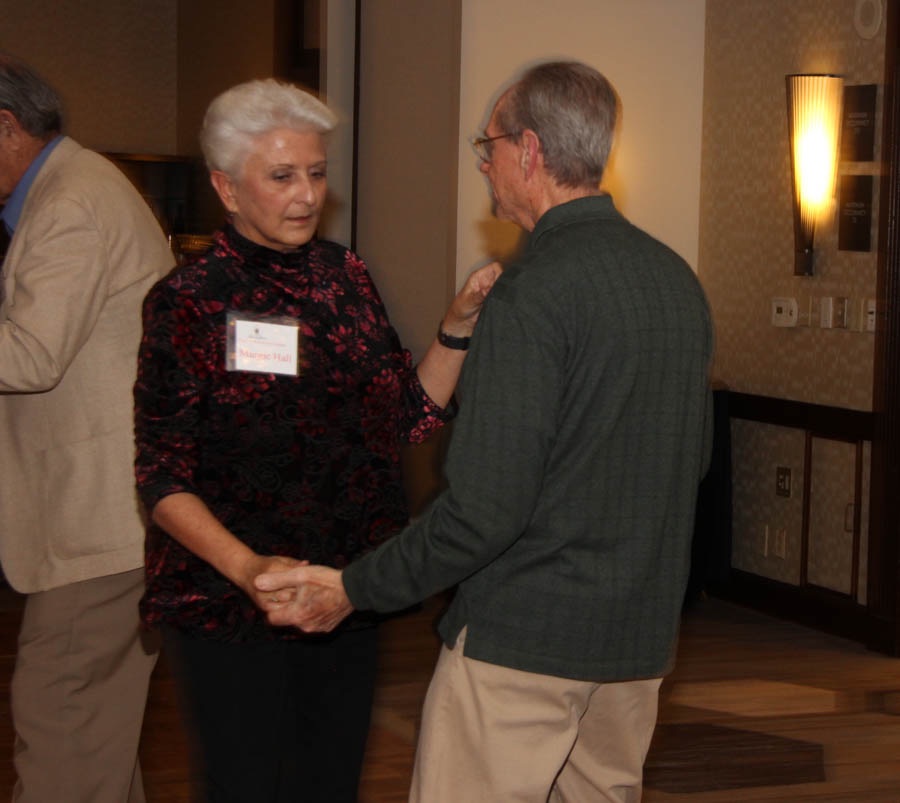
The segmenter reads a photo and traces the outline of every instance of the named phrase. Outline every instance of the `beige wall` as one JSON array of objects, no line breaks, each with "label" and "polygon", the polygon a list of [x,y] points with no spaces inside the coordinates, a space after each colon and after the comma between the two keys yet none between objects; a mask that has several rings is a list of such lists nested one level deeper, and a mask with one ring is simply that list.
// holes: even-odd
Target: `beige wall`
[{"label": "beige wall", "polygon": [[[28,0],[24,2],[0,0],[0,46],[34,65],[60,92],[66,105],[68,134],[96,150],[136,153],[199,155],[197,135],[205,108],[214,95],[238,81],[273,75],[275,60],[275,22],[278,0],[254,3],[251,15],[244,0],[152,0]],[[198,172],[195,191],[200,198],[201,231],[220,224],[221,213],[203,172]]]},{"label": "beige wall", "polygon": [[324,21],[321,86],[320,91],[321,97],[338,116],[339,124],[330,136],[328,174],[329,203],[320,225],[320,236],[350,246],[352,242],[353,164],[353,140],[355,73],[355,41],[356,37],[355,0],[327,0],[325,9],[321,17]]},{"label": "beige wall", "polygon": [[[177,31],[178,67],[177,100],[177,141],[180,154],[200,156],[198,135],[207,106],[216,95],[235,84],[252,79],[272,77],[275,67],[275,34],[276,0],[254,1],[252,14],[247,12],[248,4],[243,0],[182,0],[178,5]],[[212,189],[205,169],[201,167],[194,176],[195,213],[200,231],[207,231],[220,227],[222,220],[221,206]]]},{"label": "beige wall", "polygon": [[84,145],[98,150],[171,154],[177,152],[175,99],[177,78],[175,32],[178,0],[119,0],[113,3],[108,0],[0,0],[0,47],[32,64],[61,94],[65,104],[69,133]]},{"label": "beige wall", "polygon": [[388,3],[363,2],[361,25],[357,248],[369,266],[404,344],[420,358],[433,337],[451,296],[455,270],[456,202],[456,161],[458,149],[459,0],[423,3],[419,0],[394,0]]},{"label": "beige wall", "polygon": [[248,4],[243,0],[189,0],[178,4],[177,34],[178,52],[178,144],[180,153],[195,155],[200,153],[197,137],[206,107],[217,94],[239,82],[272,76],[275,62],[274,45],[274,5],[272,0],[253,3],[253,13],[248,13]]},{"label": "beige wall", "polygon": [[[357,249],[366,261],[402,341],[418,360],[432,340],[454,290],[456,217],[456,162],[458,146],[459,0],[395,0],[362,3],[360,69]],[[407,449],[404,454],[404,475],[413,513],[419,512],[439,487],[444,432],[424,445]]]},{"label": "beige wall", "polygon": [[550,58],[572,58],[585,61],[603,72],[617,89],[623,104],[622,122],[606,182],[618,207],[634,222],[672,247],[696,268],[699,224],[700,158],[705,4],[700,0],[556,0],[463,0],[459,164],[459,180],[457,253],[458,281],[487,255],[507,253],[518,239],[514,227],[492,221],[486,187],[465,137],[483,129],[497,89],[525,64]]}]

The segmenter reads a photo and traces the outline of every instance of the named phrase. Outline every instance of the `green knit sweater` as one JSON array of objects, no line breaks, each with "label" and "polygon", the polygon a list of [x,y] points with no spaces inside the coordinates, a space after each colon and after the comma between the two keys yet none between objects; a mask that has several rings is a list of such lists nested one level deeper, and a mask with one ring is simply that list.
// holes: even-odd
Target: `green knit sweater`
[{"label": "green knit sweater", "polygon": [[681,257],[622,218],[608,196],[581,198],[549,210],[538,223],[521,258],[500,277],[484,306],[460,380],[460,407],[446,463],[448,487],[419,521],[344,571],[345,590],[357,609],[398,610],[449,586],[460,585],[439,630],[449,645],[467,625],[466,656],[522,670],[586,680],[611,681],[660,676],[668,670],[673,656],[688,569],[697,488],[710,458],[712,406],[707,378],[713,338],[708,307],[697,279]]}]

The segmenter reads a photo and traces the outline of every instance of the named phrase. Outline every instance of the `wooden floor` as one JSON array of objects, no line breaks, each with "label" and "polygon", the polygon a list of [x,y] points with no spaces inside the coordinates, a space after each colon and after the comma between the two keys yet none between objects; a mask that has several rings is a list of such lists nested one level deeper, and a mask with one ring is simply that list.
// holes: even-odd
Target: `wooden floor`
[{"label": "wooden floor", "polygon": [[[645,803],[676,801],[728,803],[740,801],[829,801],[833,803],[900,803],[900,661],[866,651],[863,647],[707,598],[686,612],[676,670],[664,685],[659,723],[646,767]],[[437,650],[432,624],[442,604],[435,599],[417,613],[388,623],[383,629],[382,664],[360,803],[400,803],[406,799],[418,713]],[[187,749],[165,665],[161,661],[153,678],[141,749],[149,803],[188,803]],[[13,781],[8,693],[21,600],[7,590],[0,594],[0,796],[7,800]]]}]

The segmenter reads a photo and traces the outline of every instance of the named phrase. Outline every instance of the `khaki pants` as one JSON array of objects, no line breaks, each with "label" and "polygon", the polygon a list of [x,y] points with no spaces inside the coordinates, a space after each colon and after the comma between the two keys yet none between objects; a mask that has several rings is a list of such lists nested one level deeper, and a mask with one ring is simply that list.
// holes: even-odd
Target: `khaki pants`
[{"label": "khaki pants", "polygon": [[143,569],[77,583],[27,596],[11,688],[13,719],[16,730],[15,763],[18,779],[13,795],[15,803],[141,803],[144,798],[137,753],[149,680],[156,658],[155,640],[140,633],[137,605],[143,591]]},{"label": "khaki pants", "polygon": [[410,798],[411,803],[595,803],[638,803],[642,792],[642,769],[655,725],[661,679],[608,683],[584,682],[515,670],[467,658],[463,656],[464,629],[453,650],[443,646],[425,701]]}]

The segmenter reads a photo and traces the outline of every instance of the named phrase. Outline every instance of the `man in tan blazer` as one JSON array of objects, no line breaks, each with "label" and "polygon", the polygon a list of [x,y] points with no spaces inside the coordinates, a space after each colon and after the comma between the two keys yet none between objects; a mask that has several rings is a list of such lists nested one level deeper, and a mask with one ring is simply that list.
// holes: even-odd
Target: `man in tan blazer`
[{"label": "man in tan blazer", "polygon": [[55,91],[23,64],[0,53],[0,199],[3,223],[12,237],[2,269],[0,321],[0,564],[12,588],[27,595],[11,692],[16,737],[15,760],[18,778],[13,800],[22,803],[132,803],[145,800],[136,756],[148,684],[157,653],[139,629],[137,606],[143,587],[143,525],[133,483],[133,387],[141,328],[140,307],[148,288],[175,263],[164,236],[150,209],[126,178],[107,160],[61,135],[61,103]]}]

